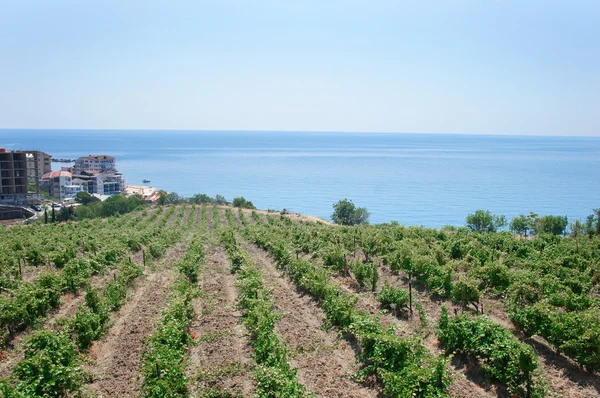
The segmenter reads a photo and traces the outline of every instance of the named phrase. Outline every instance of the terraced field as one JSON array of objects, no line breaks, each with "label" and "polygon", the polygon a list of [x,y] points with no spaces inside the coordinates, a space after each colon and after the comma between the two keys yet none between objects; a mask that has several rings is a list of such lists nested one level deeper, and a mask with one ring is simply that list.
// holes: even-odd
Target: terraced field
[{"label": "terraced field", "polygon": [[[593,317],[598,307],[599,256],[597,240],[572,242],[565,238],[540,242],[484,237],[393,226],[347,228],[231,208],[204,205],[155,208],[116,218],[58,224],[0,228],[0,351],[0,397],[72,396],[97,397],[298,397],[311,396],[324,397],[445,397],[600,397],[600,378],[598,372],[600,337],[593,344],[594,333],[575,338],[563,331],[564,344],[551,334],[554,320],[541,310],[550,306],[567,317],[576,313],[591,333],[599,331]],[[542,277],[544,293],[518,285],[530,273]],[[563,290],[558,299],[553,292]],[[546,326],[542,329],[532,319]]]}]

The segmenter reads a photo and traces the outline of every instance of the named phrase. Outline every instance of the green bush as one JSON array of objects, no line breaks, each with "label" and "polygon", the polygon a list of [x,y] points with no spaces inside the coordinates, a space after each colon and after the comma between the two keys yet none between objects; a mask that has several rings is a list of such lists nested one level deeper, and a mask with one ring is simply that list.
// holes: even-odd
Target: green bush
[{"label": "green bush", "polygon": [[386,280],[384,284],[381,291],[377,297],[377,299],[384,307],[388,307],[397,312],[403,309],[407,309],[409,302],[409,293],[400,287],[396,287],[389,285]]},{"label": "green bush", "polygon": [[36,397],[61,397],[78,390],[83,381],[83,375],[77,358],[76,347],[67,334],[62,332],[36,331],[23,343],[25,359],[18,363],[13,373],[17,381],[15,391],[17,396]]},{"label": "green bush", "polygon": [[520,396],[543,397],[546,392],[539,368],[536,355],[532,347],[521,342],[505,328],[484,317],[474,317],[467,315],[459,315],[450,320],[444,307],[439,325],[439,339],[449,352],[460,352],[472,358],[479,358],[484,372],[492,380],[505,384],[509,392]]}]

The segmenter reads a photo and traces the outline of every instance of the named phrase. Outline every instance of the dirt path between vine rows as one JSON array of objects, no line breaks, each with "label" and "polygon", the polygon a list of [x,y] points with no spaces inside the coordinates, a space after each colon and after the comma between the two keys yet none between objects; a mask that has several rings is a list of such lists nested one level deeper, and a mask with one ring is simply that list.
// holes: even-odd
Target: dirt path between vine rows
[{"label": "dirt path between vine rows", "polygon": [[89,358],[96,361],[89,370],[93,375],[93,382],[84,387],[94,396],[103,397],[133,397],[138,395],[141,382],[138,375],[145,342],[153,330],[153,323],[166,303],[167,287],[173,280],[173,275],[170,269],[163,269],[138,282],[132,299],[122,307],[115,317],[115,324],[103,339],[95,343],[90,349]]},{"label": "dirt path between vine rows", "polygon": [[334,331],[325,332],[322,328],[325,315],[320,307],[310,296],[299,293],[292,282],[277,270],[274,262],[267,253],[253,245],[244,242],[244,247],[251,255],[257,267],[263,271],[263,280],[267,288],[272,289],[272,295],[278,309],[283,315],[281,319],[276,325],[276,330],[284,339],[293,354],[291,361],[292,366],[298,368],[298,381],[319,397],[377,397],[379,392],[365,387],[349,379],[357,370],[356,363],[357,357],[355,352],[346,339],[340,339]]},{"label": "dirt path between vine rows", "polygon": [[[556,353],[546,341],[540,337],[526,338],[517,332],[509,318],[503,303],[499,300],[488,297],[482,299],[485,315],[495,322],[513,333],[521,340],[534,348],[539,359],[540,365],[550,393],[561,397],[584,398],[600,397],[600,375],[587,372],[583,370],[572,360],[562,355]],[[437,324],[441,313],[441,304],[445,305],[451,314],[455,311],[462,311],[461,306],[455,304],[449,299],[435,301],[429,298],[429,293],[426,288],[417,286],[413,291],[415,302],[419,302],[429,315],[432,324]],[[382,267],[382,275],[395,286],[399,286],[408,291],[408,281],[401,276],[395,275],[386,267]],[[413,324],[418,323],[418,316],[414,317]],[[462,365],[454,361],[455,365]]]},{"label": "dirt path between vine rows", "polygon": [[111,315],[111,320],[114,324],[103,339],[94,343],[90,349],[88,357],[94,363],[86,369],[93,375],[92,382],[84,386],[84,395],[102,398],[115,397],[135,397],[139,396],[142,379],[139,374],[143,352],[145,348],[145,343],[154,329],[154,324],[165,307],[168,294],[168,289],[175,277],[175,271],[168,264],[176,264],[184,255],[191,236],[189,231],[186,236],[175,245],[167,249],[165,254],[151,270],[149,266],[145,271],[145,276],[135,282],[131,299],[115,314]]},{"label": "dirt path between vine rows", "polygon": [[206,259],[199,284],[203,295],[194,301],[195,317],[190,327],[190,332],[198,343],[190,352],[187,373],[194,395],[210,389],[224,391],[234,395],[251,396],[253,392],[252,367],[252,349],[249,345],[247,333],[241,321],[241,314],[236,308],[237,291],[234,285],[236,277],[229,272],[229,260],[223,248],[219,246],[209,245],[206,252]]},{"label": "dirt path between vine rows", "polygon": [[[422,343],[433,355],[441,355],[442,351],[438,344],[437,337],[433,330],[435,323],[430,319],[430,325],[427,329],[418,327],[419,317],[415,309],[412,322],[407,316],[403,317],[398,317],[391,313],[382,313],[380,304],[376,299],[374,295],[369,292],[359,292],[359,287],[354,279],[339,276],[335,276],[333,279],[340,284],[340,287],[347,292],[355,294],[358,298],[356,309],[363,311],[380,318],[382,325],[386,326],[395,325],[399,327],[396,331],[396,335],[400,337],[423,336]],[[479,371],[479,367],[472,363],[466,363],[457,358],[450,369],[451,373],[455,380],[448,390],[451,396],[460,397],[477,398],[501,396],[494,391],[489,391],[482,387],[484,381]],[[420,301],[418,297],[414,295],[413,305]]]}]

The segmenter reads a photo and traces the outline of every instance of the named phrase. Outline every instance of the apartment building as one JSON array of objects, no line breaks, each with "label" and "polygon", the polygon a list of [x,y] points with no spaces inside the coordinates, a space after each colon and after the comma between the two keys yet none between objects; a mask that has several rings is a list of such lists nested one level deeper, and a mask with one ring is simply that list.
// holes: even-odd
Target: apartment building
[{"label": "apartment building", "polygon": [[8,151],[0,147],[0,202],[9,203],[21,203],[34,202],[39,200],[40,186],[40,180],[44,174],[51,171],[51,156],[41,151],[15,150]]},{"label": "apartment building", "polygon": [[80,174],[85,171],[96,171],[101,172],[116,169],[116,162],[114,157],[106,155],[90,155],[88,156],[80,157],[75,161],[74,170],[74,174]]},{"label": "apartment building", "polygon": [[84,190],[84,186],[77,184],[73,183],[72,173],[62,170],[60,171],[50,172],[45,174],[40,181],[40,186],[54,198],[62,201],[74,198],[77,193]]},{"label": "apartment building", "polygon": [[101,172],[94,170],[87,170],[89,171],[84,171],[78,174],[73,173],[73,184],[83,185],[85,191],[91,194],[112,195],[121,193],[125,187],[125,183],[123,175],[115,170],[109,170]]}]

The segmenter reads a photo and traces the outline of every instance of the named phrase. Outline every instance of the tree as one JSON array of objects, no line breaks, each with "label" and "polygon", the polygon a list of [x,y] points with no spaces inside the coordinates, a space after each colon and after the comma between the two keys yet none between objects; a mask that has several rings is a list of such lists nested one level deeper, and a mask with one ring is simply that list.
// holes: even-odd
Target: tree
[{"label": "tree", "polygon": [[175,192],[169,193],[164,192],[166,191],[160,191],[160,195],[158,201],[157,199],[157,203],[160,205],[167,204],[179,204],[185,202],[185,200],[176,193]]},{"label": "tree", "polygon": [[226,199],[223,195],[217,194],[215,197],[215,203],[219,205],[224,205],[228,203]]},{"label": "tree", "polygon": [[506,226],[506,219],[504,215],[500,215],[500,216],[492,214],[490,211],[480,209],[471,214],[467,215],[466,220],[466,224],[468,228],[472,231],[487,232],[496,232],[500,228]]},{"label": "tree", "polygon": [[253,205],[251,201],[247,201],[244,197],[237,197],[233,199],[232,203],[234,207],[238,207],[251,209],[255,209],[257,208]]},{"label": "tree", "polygon": [[59,212],[58,217],[59,221],[67,221],[73,218],[75,214],[74,210],[72,206],[63,206]]},{"label": "tree", "polygon": [[75,201],[84,205],[86,205],[91,203],[100,201],[100,199],[84,191],[82,191],[77,193],[75,197]]},{"label": "tree", "polygon": [[535,219],[534,229],[536,234],[543,233],[550,233],[554,235],[564,235],[568,222],[567,216],[556,216],[548,215],[541,217]]},{"label": "tree", "polygon": [[511,221],[509,226],[510,230],[516,234],[527,236],[528,232],[531,230],[532,226],[531,218],[522,214],[517,217],[514,217]]},{"label": "tree", "polygon": [[193,204],[199,204],[206,203],[210,204],[215,202],[215,200],[207,195],[205,194],[196,194],[190,198],[189,202]]},{"label": "tree", "polygon": [[592,214],[587,217],[586,224],[586,228],[588,232],[589,237],[591,238],[594,234],[600,236],[600,208],[596,209],[593,209],[593,214]]},{"label": "tree", "polygon": [[363,207],[357,208],[351,200],[343,199],[333,205],[334,211],[331,218],[334,223],[344,225],[354,225],[367,224],[370,215],[366,208]]}]

